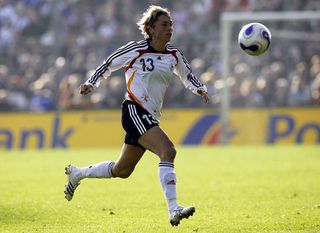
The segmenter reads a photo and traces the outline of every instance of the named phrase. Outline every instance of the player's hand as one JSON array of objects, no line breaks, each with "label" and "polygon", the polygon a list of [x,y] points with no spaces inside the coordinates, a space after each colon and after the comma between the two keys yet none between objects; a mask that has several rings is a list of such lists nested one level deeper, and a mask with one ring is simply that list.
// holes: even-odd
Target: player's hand
[{"label": "player's hand", "polygon": [[196,92],[203,97],[202,98],[202,99],[204,103],[209,103],[209,97],[207,92],[201,89],[200,89]]},{"label": "player's hand", "polygon": [[90,85],[85,84],[81,84],[80,87],[80,91],[79,91],[81,95],[86,95],[92,92],[93,91],[93,87]]}]

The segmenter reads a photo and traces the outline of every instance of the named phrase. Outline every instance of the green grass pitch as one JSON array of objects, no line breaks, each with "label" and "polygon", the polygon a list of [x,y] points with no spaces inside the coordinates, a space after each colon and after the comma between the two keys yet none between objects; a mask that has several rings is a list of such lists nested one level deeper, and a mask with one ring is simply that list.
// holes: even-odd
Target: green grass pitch
[{"label": "green grass pitch", "polygon": [[70,163],[80,166],[88,165],[105,160],[116,160],[120,149],[73,150],[67,151],[0,151],[0,233],[62,232],[151,233],[178,232],[184,233],[229,232],[320,232],[320,146],[299,146],[278,146],[188,147],[178,147],[176,162],[178,200],[181,205],[196,205],[196,214],[190,218],[182,221],[178,227],[172,227],[169,223],[166,204],[158,177],[158,158],[150,153],[146,153],[136,168],[135,172],[127,179],[89,179],[83,180],[71,202],[65,201],[63,192],[66,181],[64,167]]}]

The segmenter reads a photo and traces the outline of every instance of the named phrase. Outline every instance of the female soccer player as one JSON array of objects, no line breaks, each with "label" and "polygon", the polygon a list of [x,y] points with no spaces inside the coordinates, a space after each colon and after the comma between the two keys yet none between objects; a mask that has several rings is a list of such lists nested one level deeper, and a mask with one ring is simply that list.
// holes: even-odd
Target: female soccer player
[{"label": "female soccer player", "polygon": [[102,77],[107,78],[114,71],[124,67],[127,89],[126,96],[122,106],[122,125],[126,133],[123,146],[118,161],[106,161],[86,167],[80,168],[70,165],[65,168],[69,179],[64,192],[67,200],[71,201],[75,191],[81,180],[85,178],[110,178],[115,177],[128,178],[147,149],[157,155],[160,159],[158,171],[160,180],[168,206],[170,222],[172,226],[177,226],[183,218],[187,218],[195,213],[195,206],[183,207],[178,205],[176,197],[176,175],[174,171],[174,160],[177,153],[172,142],[164,131],[159,127],[159,123],[164,96],[171,80],[175,77],[174,73],[178,75],[185,86],[196,94],[202,96],[203,102],[208,103],[207,88],[192,74],[190,66],[180,50],[169,43],[173,32],[172,19],[169,10],[158,6],[150,6],[139,21],[138,25],[145,39],[137,42],[130,42],[112,53],[86,82],[80,86],[80,94],[87,95],[100,85],[98,80]]}]

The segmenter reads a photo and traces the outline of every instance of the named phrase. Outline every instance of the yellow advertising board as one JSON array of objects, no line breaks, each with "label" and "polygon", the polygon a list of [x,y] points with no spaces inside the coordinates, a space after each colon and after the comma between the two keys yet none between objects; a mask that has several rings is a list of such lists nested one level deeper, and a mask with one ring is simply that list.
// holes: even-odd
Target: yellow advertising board
[{"label": "yellow advertising board", "polygon": [[6,114],[0,115],[1,124],[0,131],[0,148],[5,148],[9,149],[16,148],[24,149],[29,148],[73,148],[96,147],[101,147],[117,145],[123,140],[124,134],[120,124],[120,115],[119,111],[94,111],[90,112],[85,111],[81,112],[69,112],[58,114],[53,113],[37,114]]},{"label": "yellow advertising board", "polygon": [[274,109],[269,112],[269,116],[267,142],[270,143],[320,143],[320,108],[302,108],[298,109],[292,108],[284,109]]},{"label": "yellow advertising board", "polygon": [[[38,114],[32,113],[25,114],[19,113],[0,114],[0,149],[9,149],[75,148],[121,146],[125,134],[121,125],[121,116],[119,110],[111,110],[109,111],[88,111]],[[285,108],[283,109],[234,109],[230,111],[227,129],[227,137],[230,144],[284,144],[305,143],[320,144],[320,109],[316,108]],[[187,145],[210,144],[217,144],[221,135],[222,129],[219,113],[208,109],[184,109],[182,110],[164,110],[162,119],[160,125],[168,134],[175,144]]]}]

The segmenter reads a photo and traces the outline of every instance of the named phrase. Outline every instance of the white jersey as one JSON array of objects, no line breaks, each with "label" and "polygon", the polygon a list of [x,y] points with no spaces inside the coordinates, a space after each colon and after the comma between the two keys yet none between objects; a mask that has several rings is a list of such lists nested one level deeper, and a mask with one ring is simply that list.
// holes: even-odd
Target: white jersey
[{"label": "white jersey", "polygon": [[174,46],[168,43],[164,52],[155,51],[150,45],[147,39],[137,42],[130,42],[124,46],[119,48],[106,59],[101,66],[99,66],[91,77],[85,82],[95,87],[99,87],[99,78],[103,77],[105,78],[109,77],[112,72],[124,67],[127,88],[126,99],[132,100],[140,105],[156,118],[159,122],[161,114],[161,110],[165,93],[169,85],[175,74],[179,76],[185,87],[191,90],[196,94],[199,89],[207,91],[206,87],[193,75],[189,64],[181,52]]}]

